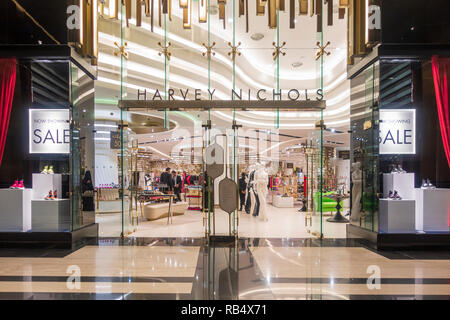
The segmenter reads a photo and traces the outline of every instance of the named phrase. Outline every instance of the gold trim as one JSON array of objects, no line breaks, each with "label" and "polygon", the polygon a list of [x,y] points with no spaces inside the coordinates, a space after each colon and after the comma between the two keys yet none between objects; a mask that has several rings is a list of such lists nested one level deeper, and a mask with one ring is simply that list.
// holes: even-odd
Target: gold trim
[{"label": "gold trim", "polygon": [[307,15],[308,13],[308,0],[298,0],[299,4],[299,15]]}]

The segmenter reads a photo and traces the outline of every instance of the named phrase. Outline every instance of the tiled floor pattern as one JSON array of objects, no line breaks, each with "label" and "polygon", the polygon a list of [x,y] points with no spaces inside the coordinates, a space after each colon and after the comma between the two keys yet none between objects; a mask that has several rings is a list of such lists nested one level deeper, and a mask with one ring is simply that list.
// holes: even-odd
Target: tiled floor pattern
[{"label": "tiled floor pattern", "polygon": [[[298,212],[298,208],[276,208],[269,204],[268,209],[268,221],[262,221],[257,217],[241,212],[239,215],[239,224],[237,227],[240,237],[269,238],[278,238],[282,237],[297,238],[304,238],[313,237],[312,232],[320,232],[320,218],[313,215],[312,228],[309,223],[305,227],[305,212]],[[153,221],[140,222],[138,226],[137,231],[132,234],[136,237],[203,237],[205,233],[205,229],[202,218],[202,213],[197,211],[185,211],[187,212],[183,215],[173,217],[172,224],[167,224],[167,219],[161,219]],[[336,223],[331,223],[326,221],[330,216],[328,213],[322,217],[322,233],[328,238],[346,238],[346,224]],[[216,209],[216,234],[228,234],[228,214],[220,209]],[[109,227],[102,227],[100,222],[100,232],[106,234],[111,234],[113,231],[107,231]]]},{"label": "tiled floor pattern", "polygon": [[24,255],[24,251],[17,250],[17,257],[13,257],[10,250],[0,249],[0,299],[260,299],[450,299],[450,260],[445,254],[428,252],[427,259],[420,258],[422,254],[393,252],[389,255],[381,254],[354,241],[341,239],[317,240],[308,239],[268,238],[240,240],[234,247],[212,246],[199,239],[179,238],[165,239],[145,238],[131,239],[123,241],[116,239],[105,239],[94,245],[89,245],[61,257],[52,257],[44,252]]}]

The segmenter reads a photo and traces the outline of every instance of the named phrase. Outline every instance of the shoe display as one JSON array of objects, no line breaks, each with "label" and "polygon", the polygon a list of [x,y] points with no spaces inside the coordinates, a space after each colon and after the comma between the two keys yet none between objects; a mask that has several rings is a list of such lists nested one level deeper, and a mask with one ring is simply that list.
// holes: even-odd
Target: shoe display
[{"label": "shoe display", "polygon": [[389,194],[388,198],[390,199],[394,199],[394,195],[391,189],[389,192]]},{"label": "shoe display", "polygon": [[437,188],[430,182],[430,179],[423,179],[422,182],[421,189],[433,189]]},{"label": "shoe display", "polygon": [[53,196],[52,190],[50,190],[48,194],[44,199],[47,200],[52,200]]},{"label": "shoe display", "polygon": [[402,198],[401,198],[396,190],[394,190],[393,199],[396,200],[402,200]]},{"label": "shoe display", "polygon": [[53,195],[51,199],[53,200],[57,199],[57,192],[55,189],[53,192]]},{"label": "shoe display", "polygon": [[421,188],[426,188],[427,186],[427,182],[426,184],[425,179],[422,179],[422,183]]},{"label": "shoe display", "polygon": [[391,173],[399,173],[397,166],[394,165],[391,171]]},{"label": "shoe display", "polygon": [[10,186],[10,189],[17,189],[18,187],[18,180],[15,180],[14,184]]},{"label": "shoe display", "polygon": [[25,188],[23,184],[23,180],[20,180],[16,188],[19,189],[24,189]]},{"label": "shoe display", "polygon": [[397,167],[398,173],[406,173],[406,172],[402,167],[401,165],[398,165],[398,169]]},{"label": "shoe display", "polygon": [[48,174],[48,166],[46,166],[48,165],[44,166],[43,171],[42,169],[41,174]]},{"label": "shoe display", "polygon": [[54,170],[52,165],[50,165],[48,169],[48,172],[46,173],[50,174],[54,174]]}]

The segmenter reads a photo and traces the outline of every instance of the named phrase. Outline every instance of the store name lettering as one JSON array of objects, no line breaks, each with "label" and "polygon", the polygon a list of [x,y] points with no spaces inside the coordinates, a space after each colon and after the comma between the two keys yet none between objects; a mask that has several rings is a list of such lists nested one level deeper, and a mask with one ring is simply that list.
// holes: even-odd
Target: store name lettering
[{"label": "store name lettering", "polygon": [[[243,89],[235,90],[231,89],[231,100],[241,100],[246,99],[251,100],[252,95],[259,101],[265,101],[271,98],[273,101],[282,100],[285,98],[292,101],[296,101],[301,100],[310,101],[311,97],[307,90],[289,89],[291,90],[280,90],[278,91],[274,89],[271,91],[264,89],[260,89],[256,91],[249,89],[244,93]],[[169,89],[167,91],[166,99],[163,98],[164,92],[161,93],[157,88],[153,94],[147,93],[147,89],[141,90],[138,89],[138,100],[179,100],[174,98],[179,93],[183,101],[189,100],[187,95],[191,94],[196,101],[202,100],[203,94],[204,92],[200,89],[177,89],[179,90]],[[316,92],[315,100],[322,101],[324,97],[322,89],[317,89]],[[213,100],[216,89],[207,89],[207,95],[209,100]]]}]

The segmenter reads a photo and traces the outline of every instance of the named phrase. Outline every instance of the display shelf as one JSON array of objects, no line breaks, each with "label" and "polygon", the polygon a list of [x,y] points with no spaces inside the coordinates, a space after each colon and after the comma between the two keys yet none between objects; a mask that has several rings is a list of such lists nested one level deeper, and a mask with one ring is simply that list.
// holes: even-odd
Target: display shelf
[{"label": "display shelf", "polygon": [[384,173],[383,176],[383,197],[387,199],[389,195],[389,191],[393,191],[393,193],[395,189],[399,194],[402,199],[408,199],[410,200],[415,198],[414,186],[414,182],[415,174],[413,173]]},{"label": "display shelf", "polygon": [[62,197],[62,174],[52,174],[32,173],[32,183],[33,187],[32,198],[34,200],[44,199],[48,194],[50,190],[52,191],[57,190],[57,197]]},{"label": "display shelf", "polygon": [[415,188],[416,200],[416,220],[417,230],[428,232],[450,232],[449,222],[450,224],[450,189],[437,188],[433,189],[425,189]]},{"label": "display shelf", "polygon": [[280,208],[293,208],[294,206],[294,198],[292,197],[283,197],[279,195],[274,195],[273,198],[273,206]]},{"label": "display shelf", "polygon": [[202,200],[203,199],[202,192],[203,189],[202,186],[186,186],[186,197],[188,200],[188,210],[202,211]]},{"label": "display shelf", "polygon": [[32,231],[48,232],[69,231],[70,229],[70,220],[69,199],[57,199],[53,200],[31,200],[32,224]]},{"label": "display shelf", "polygon": [[415,200],[402,200],[380,199],[379,202],[379,228],[380,232],[389,233],[415,233],[416,229]]},{"label": "display shelf", "polygon": [[0,231],[9,232],[28,232],[31,228],[31,209],[32,189],[0,189]]}]

